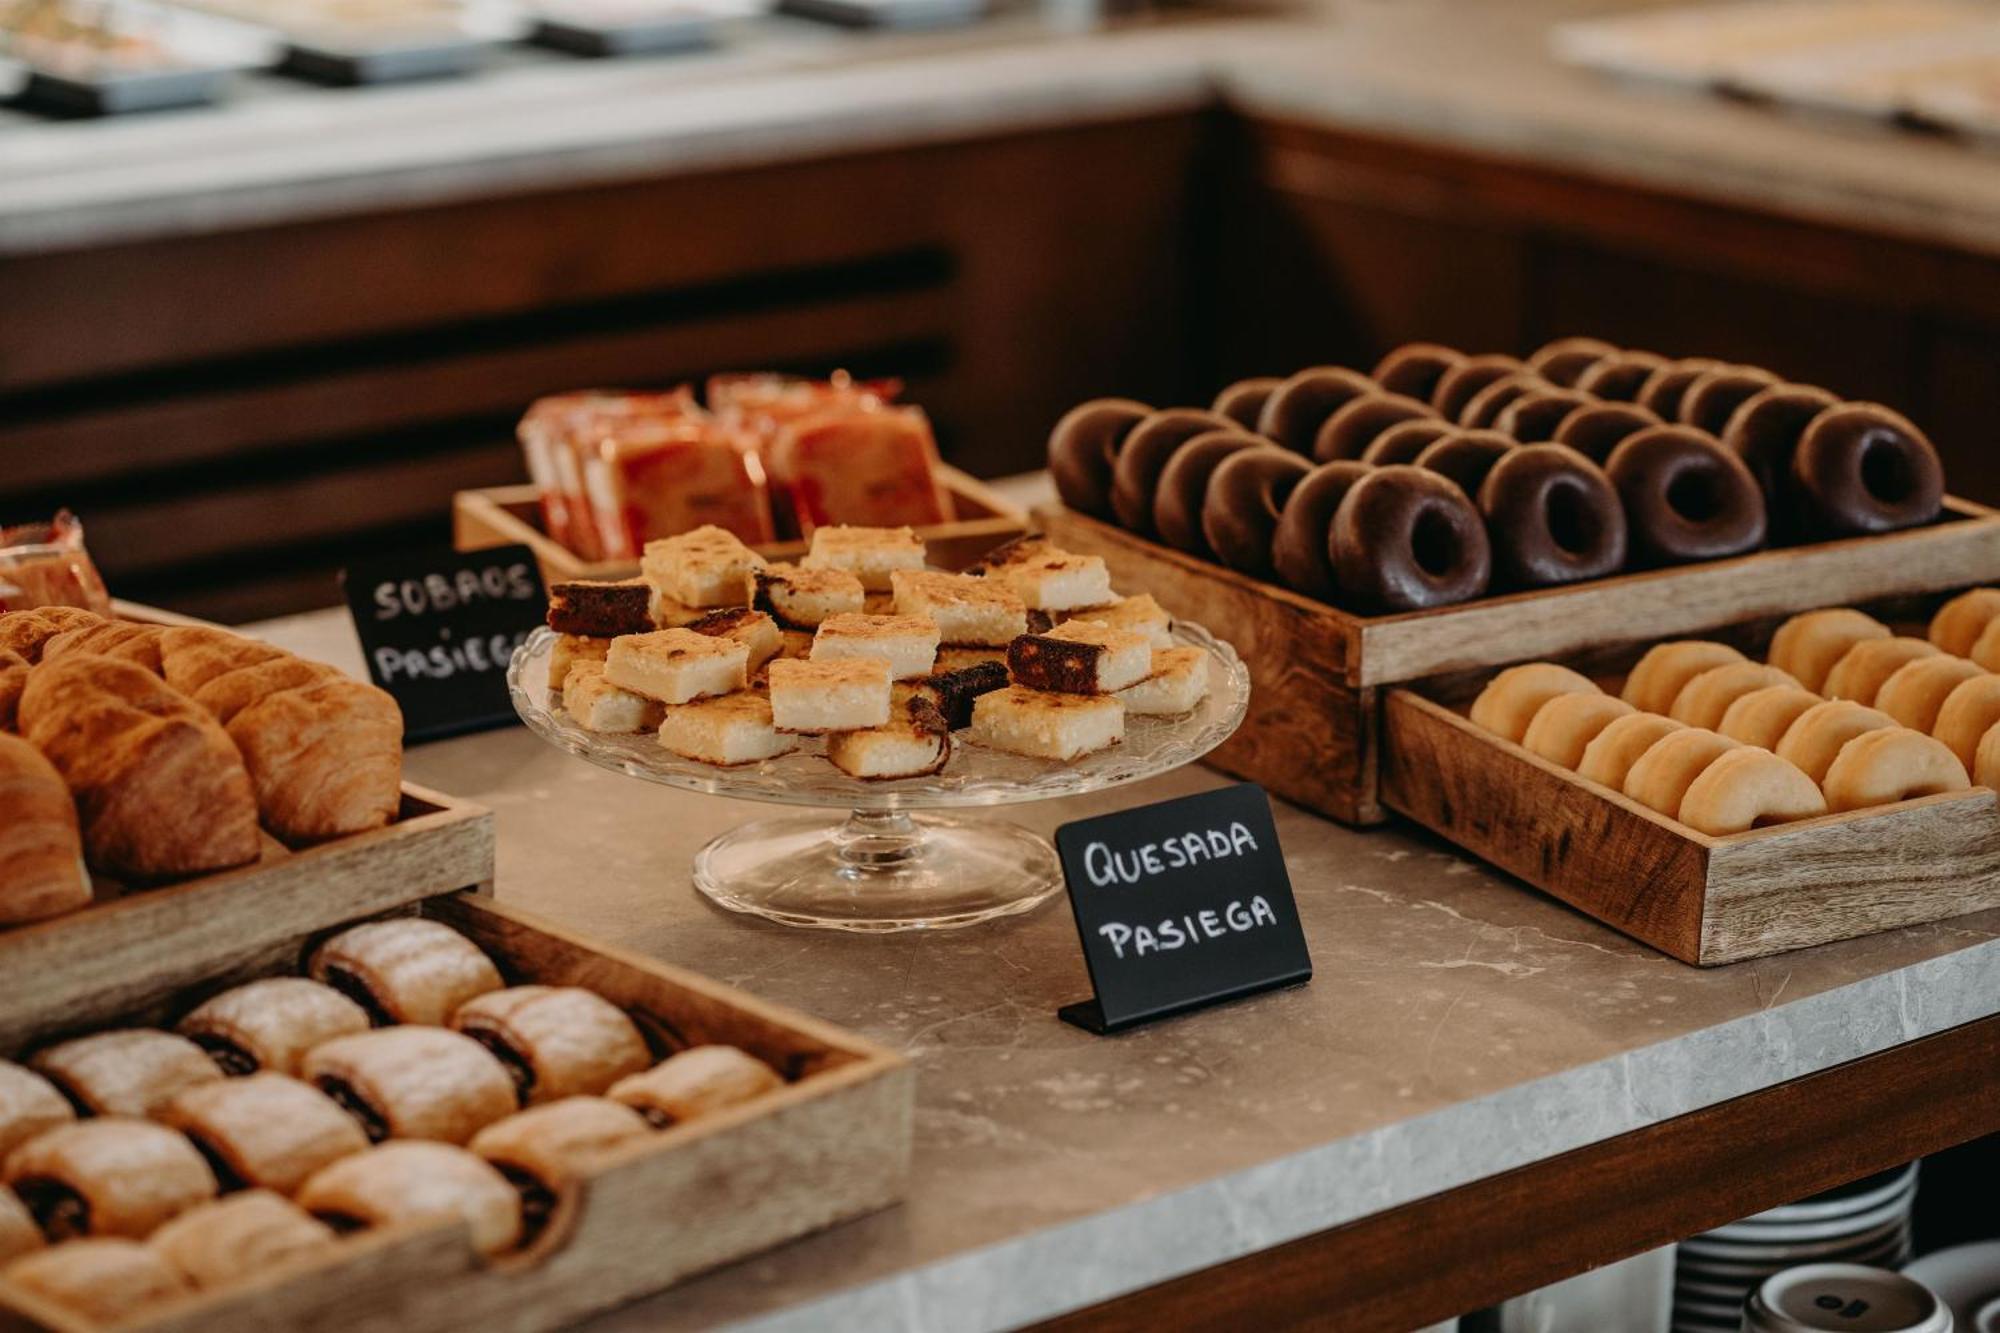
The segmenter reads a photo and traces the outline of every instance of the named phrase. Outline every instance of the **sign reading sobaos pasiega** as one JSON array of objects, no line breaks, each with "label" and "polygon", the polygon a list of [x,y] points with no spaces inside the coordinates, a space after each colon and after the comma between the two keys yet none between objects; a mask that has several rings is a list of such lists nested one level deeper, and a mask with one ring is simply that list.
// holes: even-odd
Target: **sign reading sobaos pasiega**
[{"label": "sign reading sobaos pasiega", "polygon": [[343,574],[346,596],[373,682],[395,696],[404,713],[406,738],[414,742],[515,721],[505,679],[509,659],[524,637],[545,619],[547,601],[536,562],[527,546],[514,545],[467,553],[419,553],[349,567]]},{"label": "sign reading sobaos pasiega", "polygon": [[1267,797],[1254,783],[1240,785],[1063,826],[1055,837],[1097,999],[1062,1008],[1061,1018],[1094,1031],[1110,1032],[1194,1008],[1310,979],[1311,965]]}]

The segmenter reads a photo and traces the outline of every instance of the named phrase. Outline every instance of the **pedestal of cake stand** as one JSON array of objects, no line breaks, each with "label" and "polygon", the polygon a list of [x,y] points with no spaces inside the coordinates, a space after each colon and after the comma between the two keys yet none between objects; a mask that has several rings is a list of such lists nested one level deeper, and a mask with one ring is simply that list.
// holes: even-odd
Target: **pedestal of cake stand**
[{"label": "pedestal of cake stand", "polygon": [[856,810],[844,820],[823,815],[774,818],[746,823],[710,842],[693,860],[693,882],[699,891],[722,907],[790,925],[871,933],[962,927],[1031,910],[1062,889],[1059,861],[1050,842],[1015,824],[893,811]]}]

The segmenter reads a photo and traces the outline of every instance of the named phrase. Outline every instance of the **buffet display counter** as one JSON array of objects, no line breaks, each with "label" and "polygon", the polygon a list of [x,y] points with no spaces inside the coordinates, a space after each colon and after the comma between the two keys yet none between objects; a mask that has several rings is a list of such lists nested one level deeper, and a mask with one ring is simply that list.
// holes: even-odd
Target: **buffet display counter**
[{"label": "buffet display counter", "polygon": [[[913,1171],[904,1205],[690,1282],[590,1325],[597,1328],[982,1329],[1051,1321],[1062,1327],[1244,1327],[1340,1309],[1343,1329],[1398,1333],[1998,1129],[1989,1073],[2000,1050],[2000,913],[1988,912],[1709,971],[1686,966],[1532,892],[1407,826],[1362,834],[1285,806],[1277,822],[1317,969],[1311,984],[1105,1040],[1058,1022],[1054,1010],[1088,990],[1070,915],[1058,906],[970,931],[873,937],[788,929],[718,912],[688,888],[687,864],[703,843],[752,812],[740,803],[651,787],[581,763],[512,728],[411,749],[409,777],[493,808],[499,902],[804,1010],[911,1058],[918,1076]],[[1222,785],[1216,773],[1189,768],[1118,792],[1023,808],[1032,829]],[[360,656],[344,617],[329,611],[256,626],[275,643],[356,670]],[[1479,1264],[1438,1264],[1438,1254],[1481,1255]]]}]

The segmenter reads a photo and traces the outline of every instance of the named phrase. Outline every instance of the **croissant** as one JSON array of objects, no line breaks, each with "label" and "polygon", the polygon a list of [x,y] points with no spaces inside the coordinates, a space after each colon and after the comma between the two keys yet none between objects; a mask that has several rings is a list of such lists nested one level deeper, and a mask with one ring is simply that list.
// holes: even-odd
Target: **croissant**
[{"label": "croissant", "polygon": [[37,748],[15,736],[0,734],[0,808],[8,812],[0,824],[0,924],[22,923],[76,910],[89,904],[93,895],[85,868],[75,806],[61,774]]},{"label": "croissant", "polygon": [[31,665],[24,656],[14,650],[0,648],[0,732],[15,731],[19,696],[25,685]]},{"label": "croissant", "polygon": [[42,646],[41,659],[47,661],[75,652],[91,653],[130,662],[158,675],[162,672],[161,645],[162,627],[123,621],[100,621],[65,631],[45,641]]},{"label": "croissant", "polygon": [[62,776],[78,806],[87,861],[110,874],[136,878],[183,876],[236,866],[256,859],[260,850],[255,796],[244,763],[233,742],[211,716],[139,666],[90,653],[69,653],[32,669],[18,709],[21,734],[44,753]]},{"label": "croissant", "polygon": [[243,755],[253,782],[261,817],[274,834],[290,842],[317,840],[381,827],[393,818],[400,804],[402,717],[394,699],[385,692],[257,641],[206,626],[167,629],[160,638],[165,679],[209,711],[222,724]]},{"label": "croissant", "polygon": [[39,662],[45,641],[69,630],[104,623],[104,619],[92,612],[66,607],[48,607],[0,614],[0,648],[18,653],[31,663]]}]

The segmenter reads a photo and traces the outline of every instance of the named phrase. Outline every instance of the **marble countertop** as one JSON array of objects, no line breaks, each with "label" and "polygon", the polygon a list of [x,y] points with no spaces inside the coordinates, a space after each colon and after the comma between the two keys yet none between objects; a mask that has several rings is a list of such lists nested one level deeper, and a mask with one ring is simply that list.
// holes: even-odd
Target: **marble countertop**
[{"label": "marble countertop", "polygon": [[[708,838],[770,810],[653,786],[583,765],[516,728],[426,745],[407,756],[412,779],[490,804],[498,816],[498,896],[615,944],[680,963],[843,1025],[911,1055],[919,1071],[914,1175],[906,1204],[691,1282],[593,1322],[603,1333],[727,1326],[772,1330],[988,1330],[1061,1313],[2000,1012],[2000,911],[1705,972],[1665,958],[1403,826],[1357,833],[1281,804],[1277,822],[1317,971],[1311,984],[1104,1039],[1060,1023],[1054,1010],[1089,991],[1073,923],[1060,900],[1025,918],[937,936],[858,937],[792,930],[714,910],[689,887],[688,861]],[[1068,820],[1213,787],[1225,780],[1199,767],[1097,796],[995,812],[1046,833]],[[360,658],[342,612],[321,612],[255,628],[292,648],[356,669]]]},{"label": "marble countertop", "polygon": [[475,79],[344,94],[256,80],[248,94],[218,108],[100,122],[0,123],[0,255],[233,227],[527,189],[728,167],[1193,108],[1222,99],[1246,110],[1514,156],[1567,170],[2000,252],[2000,154],[1857,121],[1811,121],[1695,93],[1623,85],[1554,63],[1543,39],[1548,22],[1629,4],[1632,0],[1312,0],[1307,11],[1276,18],[1226,12],[1090,30],[1039,9],[953,33],[860,36],[777,19],[754,42],[695,57],[603,62],[507,57]]}]

